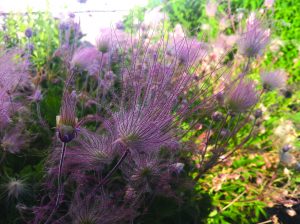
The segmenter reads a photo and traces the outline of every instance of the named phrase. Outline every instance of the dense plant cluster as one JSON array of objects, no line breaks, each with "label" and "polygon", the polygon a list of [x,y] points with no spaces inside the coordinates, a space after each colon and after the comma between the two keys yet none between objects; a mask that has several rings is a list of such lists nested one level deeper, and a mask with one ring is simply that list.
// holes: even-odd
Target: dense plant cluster
[{"label": "dense plant cluster", "polygon": [[[251,138],[239,153],[234,155],[235,159],[245,161],[245,165],[240,168],[239,175],[246,173],[252,173],[248,180],[240,182],[225,178],[230,171],[237,168],[231,164],[228,168],[218,167],[203,179],[204,183],[209,182],[208,189],[214,189],[215,180],[222,184],[222,188],[210,192],[216,209],[210,214],[212,223],[236,222],[249,223],[257,222],[264,213],[263,208],[268,205],[272,206],[276,203],[295,206],[299,193],[297,185],[299,178],[297,171],[299,158],[299,108],[299,91],[298,87],[299,67],[299,28],[299,14],[294,10],[299,6],[298,2],[290,1],[231,1],[191,1],[165,1],[162,6],[153,0],[146,10],[146,14],[153,11],[153,7],[160,6],[160,13],[165,13],[164,18],[169,18],[168,22],[165,21],[165,27],[175,27],[179,22],[190,35],[204,36],[213,43],[217,53],[227,51],[229,46],[236,41],[236,35],[241,32],[240,21],[254,10],[258,11],[272,28],[272,39],[266,49],[267,53],[258,59],[262,69],[258,69],[254,63],[251,73],[251,77],[258,81],[263,80],[274,72],[282,72],[284,68],[286,75],[279,76],[288,80],[288,84],[278,92],[274,91],[265,92],[259,104],[259,108],[264,112],[260,122],[260,126],[254,134],[255,138]],[[255,179],[262,180],[267,184],[260,191],[250,189],[245,185],[257,188]],[[252,172],[253,166],[262,167],[259,175]],[[274,75],[271,85],[275,84],[278,76]],[[281,149],[286,146],[290,149],[285,152]],[[239,191],[244,194],[236,195],[234,191]],[[252,157],[261,159],[258,161],[252,159]],[[249,219],[249,214],[255,214],[250,216],[254,219]],[[249,151],[252,155],[249,159]],[[224,174],[224,178],[219,178]],[[287,180],[289,184],[284,184]],[[228,189],[232,189],[230,194]],[[243,133],[247,134],[248,130]]]},{"label": "dense plant cluster", "polygon": [[[135,32],[129,33],[125,31],[126,25],[119,23],[115,28],[101,30],[95,44],[82,41],[83,35],[73,13],[66,20],[57,20],[48,15],[29,16],[26,26],[14,16],[7,15],[1,33],[0,81],[1,193],[1,207],[0,216],[3,222],[14,223],[203,223],[210,222],[216,211],[209,208],[217,206],[206,197],[213,191],[218,192],[226,181],[238,180],[241,175],[248,182],[256,171],[263,169],[264,163],[259,161],[252,173],[243,172],[242,167],[263,158],[259,157],[238,160],[234,158],[235,152],[246,146],[253,135],[259,133],[266,116],[260,105],[269,95],[286,89],[287,75],[284,70],[261,70],[261,63],[265,50],[271,41],[271,28],[263,14],[253,12],[233,24],[240,28],[233,34],[227,34],[225,28],[216,39],[187,37],[180,26],[168,32],[162,24],[132,24]],[[297,167],[297,160],[290,154],[291,146],[284,141],[281,152],[284,162]],[[233,167],[233,172],[224,171],[216,178],[211,176],[210,171],[224,166]],[[235,186],[240,197],[247,193],[243,181],[239,180]],[[211,2],[205,7],[211,17],[217,12]],[[244,221],[251,216],[251,208],[241,219],[233,215],[231,219]],[[262,203],[255,203],[260,209],[253,222],[264,212]],[[260,80],[254,79],[259,70]],[[226,222],[221,216],[217,221]],[[213,188],[210,184],[206,180],[213,181]]]}]

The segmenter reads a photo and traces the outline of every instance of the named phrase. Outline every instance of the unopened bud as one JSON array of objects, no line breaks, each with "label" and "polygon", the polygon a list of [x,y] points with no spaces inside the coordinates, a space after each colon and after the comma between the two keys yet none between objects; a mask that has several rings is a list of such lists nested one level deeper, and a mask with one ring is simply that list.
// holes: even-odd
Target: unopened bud
[{"label": "unopened bud", "polygon": [[255,118],[257,119],[261,117],[262,115],[262,110],[261,109],[257,109],[254,114]]},{"label": "unopened bud", "polygon": [[221,113],[217,111],[213,113],[211,117],[212,117],[213,121],[220,121],[224,118],[223,117],[222,113]]}]

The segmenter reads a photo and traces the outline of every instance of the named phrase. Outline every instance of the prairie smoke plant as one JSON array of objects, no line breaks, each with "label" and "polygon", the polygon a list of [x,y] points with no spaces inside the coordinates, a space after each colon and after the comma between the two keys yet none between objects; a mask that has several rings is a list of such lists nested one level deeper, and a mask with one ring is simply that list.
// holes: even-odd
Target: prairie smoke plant
[{"label": "prairie smoke plant", "polygon": [[240,81],[230,88],[228,92],[226,93],[225,102],[226,105],[229,110],[234,112],[238,112],[238,113],[247,111],[249,109],[257,103],[258,99],[258,95],[255,89],[255,86],[253,81],[252,81],[241,79]]},{"label": "prairie smoke plant", "polygon": [[135,215],[132,209],[123,207],[118,205],[114,199],[110,196],[105,193],[99,196],[88,196],[90,195],[84,197],[80,195],[80,192],[76,192],[74,199],[71,205],[68,213],[68,217],[66,217],[64,221],[67,221],[76,224],[96,224],[101,223],[103,224],[120,223],[120,224],[128,221],[132,219]]},{"label": "prairie smoke plant", "polygon": [[175,37],[173,40],[171,36],[171,38],[169,48],[169,53],[180,60],[180,62],[189,64],[197,62],[201,59],[205,57],[208,51],[208,46],[204,43],[200,42],[197,40],[184,37]]},{"label": "prairie smoke plant", "polygon": [[261,73],[261,78],[264,89],[268,90],[283,89],[286,85],[287,77],[286,73],[282,70],[278,70],[270,72],[265,72]]},{"label": "prairie smoke plant", "polygon": [[1,68],[0,73],[0,86],[2,90],[10,91],[10,93],[13,93],[16,89],[17,87],[21,87],[27,85],[28,85],[30,76],[28,72],[28,64],[25,59],[25,58],[22,57],[22,51],[18,49],[12,49],[8,50],[4,50],[0,55],[0,64]]},{"label": "prairie smoke plant", "polygon": [[7,132],[4,134],[2,139],[1,140],[1,148],[5,151],[14,154],[18,153],[24,148],[28,141],[26,138],[27,136],[25,135],[23,131],[24,129],[23,125],[19,124],[9,129],[7,127]]},{"label": "prairie smoke plant", "polygon": [[246,29],[244,33],[242,33],[238,41],[237,40],[238,48],[239,52],[244,56],[249,58],[253,58],[262,54],[270,39],[270,30],[268,29],[263,28],[262,23],[261,21],[260,21],[256,18],[254,13],[252,13],[247,20],[246,27]]},{"label": "prairie smoke plant", "polygon": [[127,164],[126,162],[121,169],[124,174],[125,178],[128,178],[129,185],[139,194],[149,192],[154,192],[158,193],[163,191],[163,184],[169,185],[170,176],[169,169],[171,169],[171,161],[165,161],[159,157],[158,153],[154,153],[150,154],[146,155],[141,155],[133,157],[134,161],[129,160]]},{"label": "prairie smoke plant", "polygon": [[20,198],[21,197],[25,195],[27,191],[27,186],[24,180],[15,178],[9,178],[7,182],[8,183],[3,184],[1,187],[3,191],[3,194],[7,194],[5,195],[0,195],[12,200],[19,200]]},{"label": "prairie smoke plant", "polygon": [[10,118],[11,112],[11,103],[9,97],[7,93],[4,89],[1,89],[0,92],[0,128],[4,128],[11,120]]},{"label": "prairie smoke plant", "polygon": [[86,47],[82,48],[79,48],[74,54],[71,62],[71,66],[74,70],[83,71],[87,71],[90,75],[94,75],[98,73],[101,67],[101,53],[94,47]]},{"label": "prairie smoke plant", "polygon": [[[81,95],[94,105],[102,105],[96,108],[82,104],[81,114],[100,118],[82,128],[82,123],[77,121],[75,112],[76,100],[68,90],[77,88],[76,83],[80,78],[69,71],[57,124],[58,137],[63,144],[61,153],[58,146],[52,153],[49,165],[50,176],[46,183],[50,192],[49,198],[53,197],[56,185],[54,176],[58,176],[57,195],[55,204],[51,199],[45,212],[45,201],[37,211],[36,220],[41,221],[47,216],[46,223],[64,220],[65,222],[82,223],[86,222],[95,223],[122,223],[118,217],[125,217],[130,222],[135,222],[134,218],[145,211],[154,196],[158,195],[171,197],[177,200],[176,189],[187,182],[183,171],[185,164],[181,155],[195,156],[199,154],[192,144],[185,144],[195,137],[186,137],[197,122],[201,121],[208,132],[203,139],[206,145],[200,153],[199,170],[206,171],[219,162],[219,158],[226,153],[230,140],[245,123],[239,123],[239,118],[222,114],[224,104],[233,112],[245,112],[257,102],[258,98],[252,82],[241,80],[225,84],[222,75],[227,73],[227,65],[217,62],[213,65],[207,60],[209,68],[204,72],[199,63],[208,53],[209,48],[197,40],[180,37],[166,39],[164,35],[154,44],[149,35],[140,37],[140,39],[133,37],[131,41],[124,45],[123,42],[111,45],[107,50],[100,47],[110,59],[113,53],[119,59],[100,68],[97,81],[92,88],[78,89]],[[93,56],[102,54],[95,46],[85,49],[80,48],[70,61],[73,69],[78,64],[86,65],[91,62],[90,58],[99,57],[79,57],[79,51],[91,50]],[[111,209],[97,199],[105,200],[106,191],[110,197]],[[115,43],[119,36],[112,34],[105,44]],[[62,195],[64,200],[63,207],[59,207]],[[211,82],[217,82],[218,87],[212,86]],[[82,130],[77,130],[80,124]],[[96,198],[92,203],[90,198]],[[209,157],[205,154],[209,150]],[[62,189],[66,189],[64,196]],[[69,213],[64,212],[67,208]]]},{"label": "prairie smoke plant", "polygon": [[77,133],[78,124],[78,120],[76,117],[76,97],[70,93],[66,92],[65,92],[63,96],[62,106],[61,107],[60,114],[57,118],[57,126],[58,136],[60,140],[64,143],[67,143],[71,141],[76,137]]},{"label": "prairie smoke plant", "polygon": [[82,129],[80,135],[77,140],[78,144],[70,148],[70,149],[66,154],[65,165],[65,169],[71,169],[80,171],[89,170],[102,171],[103,167],[108,165],[112,163],[112,161],[116,158],[118,154],[112,143],[112,139],[107,136],[102,136],[84,129]]}]

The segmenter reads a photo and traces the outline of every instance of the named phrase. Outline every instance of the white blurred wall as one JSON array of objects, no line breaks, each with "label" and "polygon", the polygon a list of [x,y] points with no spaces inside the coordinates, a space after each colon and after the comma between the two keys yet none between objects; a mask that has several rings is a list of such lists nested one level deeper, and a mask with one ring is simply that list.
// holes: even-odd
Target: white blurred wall
[{"label": "white blurred wall", "polygon": [[[121,20],[124,15],[128,14],[128,11],[135,6],[143,6],[147,4],[147,0],[87,0],[86,3],[79,3],[78,0],[0,0],[0,12],[26,12],[28,8],[34,11],[44,11],[48,10],[53,13],[54,16],[63,17],[67,17],[70,12],[77,12],[76,17],[80,22],[83,32],[88,35],[84,38],[93,43],[100,29],[105,27],[109,27],[117,22]],[[91,10],[98,10],[102,12],[82,13]]]}]

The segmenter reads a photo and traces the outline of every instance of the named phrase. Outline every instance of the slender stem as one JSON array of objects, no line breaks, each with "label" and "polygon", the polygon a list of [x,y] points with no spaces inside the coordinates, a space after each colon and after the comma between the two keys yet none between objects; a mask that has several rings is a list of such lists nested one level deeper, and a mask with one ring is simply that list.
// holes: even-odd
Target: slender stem
[{"label": "slender stem", "polygon": [[107,183],[108,180],[112,175],[118,168],[124,160],[128,154],[129,153],[129,149],[127,147],[125,151],[117,163],[109,172],[102,180],[99,185],[101,186]]},{"label": "slender stem", "polygon": [[2,166],[1,166],[4,161],[6,157],[6,151],[3,151],[0,161],[0,168],[2,168]]},{"label": "slender stem", "polygon": [[231,4],[230,0],[227,1],[228,12],[231,23],[232,28],[234,32],[236,31],[233,17],[231,13]]},{"label": "slender stem", "polygon": [[60,160],[58,177],[58,191],[57,198],[55,206],[57,206],[58,205],[60,200],[60,196],[62,195],[63,187],[61,179],[62,179],[62,171],[63,163],[65,155],[66,145],[68,144],[64,143],[63,142],[61,156]]},{"label": "slender stem", "polygon": [[57,196],[54,209],[52,211],[50,215],[46,221],[45,224],[48,224],[51,220],[57,209],[58,209],[61,197],[61,196],[63,193],[63,185],[61,180],[62,178],[62,173],[63,163],[65,155],[65,154],[67,143],[64,142],[62,146],[62,150],[61,155],[59,166],[58,175],[58,187]]},{"label": "slender stem", "polygon": [[243,192],[239,195],[232,201],[227,205],[223,208],[222,207],[221,212],[225,211],[225,210],[239,200],[246,192],[245,190],[244,192]]},{"label": "slender stem", "polygon": [[208,143],[210,136],[210,134],[212,126],[213,121],[212,120],[209,126],[208,132],[206,137],[205,148],[203,151],[202,155],[200,156],[202,156],[201,160],[199,168],[200,167],[202,167],[205,157],[207,151]]},{"label": "slender stem", "polygon": [[[251,58],[249,56],[246,63],[246,64],[243,70],[243,73],[246,73],[249,71],[250,67]],[[243,74],[245,75],[247,74]]]}]

